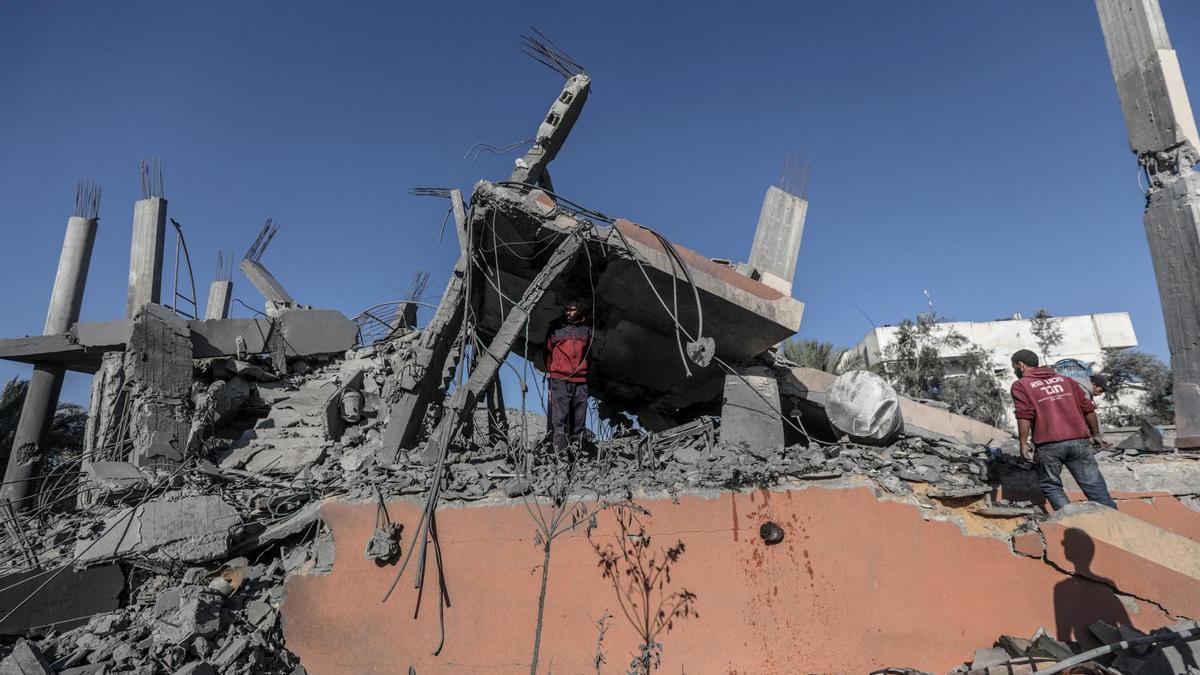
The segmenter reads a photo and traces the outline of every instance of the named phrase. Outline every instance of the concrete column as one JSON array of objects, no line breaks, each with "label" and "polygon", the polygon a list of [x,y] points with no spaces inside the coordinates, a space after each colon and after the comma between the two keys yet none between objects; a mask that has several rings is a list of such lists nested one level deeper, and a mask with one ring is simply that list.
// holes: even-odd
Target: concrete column
[{"label": "concrete column", "polygon": [[1195,172],[1200,140],[1176,54],[1171,46],[1158,0],[1095,0],[1132,149],[1150,180],[1144,223],[1155,271],[1171,355],[1178,448],[1200,448],[1200,175]]},{"label": "concrete column", "polygon": [[46,335],[66,332],[78,320],[97,228],[98,220],[73,216],[69,219],[44,329]]},{"label": "concrete column", "polygon": [[211,283],[207,301],[204,319],[223,319],[228,318],[232,296],[233,281],[216,280]]},{"label": "concrete column", "polygon": [[132,318],[140,308],[149,303],[160,303],[161,285],[167,206],[167,199],[160,197],[151,197],[135,201],[127,302],[127,318]]},{"label": "concrete column", "polygon": [[11,501],[16,509],[22,510],[31,505],[32,500],[29,496],[31,478],[36,461],[47,444],[65,373],[64,366],[57,364],[38,364],[34,367],[16,430],[5,476],[5,484],[0,492],[0,496]]},{"label": "concrete column", "polygon": [[808,201],[772,185],[766,192],[759,218],[748,263],[749,267],[760,275],[760,280],[790,297],[807,210]]},{"label": "concrete column", "polygon": [[[34,464],[46,445],[63,383],[65,368],[61,364],[35,364],[16,430],[0,496],[7,498],[19,509],[26,508],[32,500],[27,499]],[[66,333],[78,320],[98,222],[97,218],[73,216],[69,219],[44,327],[44,334]],[[98,208],[98,189],[92,207]]]}]

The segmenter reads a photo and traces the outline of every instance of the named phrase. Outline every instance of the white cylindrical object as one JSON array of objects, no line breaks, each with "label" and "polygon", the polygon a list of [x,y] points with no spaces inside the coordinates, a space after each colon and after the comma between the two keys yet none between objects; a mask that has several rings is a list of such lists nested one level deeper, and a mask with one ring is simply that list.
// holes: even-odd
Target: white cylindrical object
[{"label": "white cylindrical object", "polygon": [[826,413],[831,423],[838,429],[860,442],[876,445],[890,443],[903,429],[903,421],[897,393],[883,378],[869,371],[855,370],[842,374],[836,378],[826,395]]}]

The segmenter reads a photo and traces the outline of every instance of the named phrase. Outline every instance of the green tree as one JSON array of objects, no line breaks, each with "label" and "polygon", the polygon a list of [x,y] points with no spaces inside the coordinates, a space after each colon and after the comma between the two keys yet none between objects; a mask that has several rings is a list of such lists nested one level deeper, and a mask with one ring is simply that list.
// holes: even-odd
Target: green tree
[{"label": "green tree", "polygon": [[[77,457],[82,450],[87,414],[80,406],[70,403],[61,403],[56,410],[51,429],[49,442],[52,458],[56,464],[71,458]],[[7,465],[20,415],[28,388],[28,381],[15,376],[5,384],[0,394],[0,472]]]},{"label": "green tree", "polygon": [[876,369],[899,393],[910,397],[936,400],[946,403],[951,411],[994,425],[1001,425],[1004,412],[1005,395],[995,376],[989,353],[931,314],[921,314],[915,320],[905,319],[899,325],[893,340],[884,349],[884,363]]},{"label": "green tree", "polygon": [[1054,318],[1044,309],[1038,309],[1030,322],[1032,332],[1040,350],[1040,356],[1043,362],[1048,364],[1052,362],[1051,351],[1062,343],[1063,335],[1061,328],[1061,319]]},{"label": "green tree", "polygon": [[1108,396],[1117,397],[1122,391],[1141,390],[1145,392],[1134,407],[1119,406],[1105,417],[1107,423],[1124,426],[1138,424],[1143,417],[1155,424],[1169,424],[1174,422],[1173,391],[1173,381],[1169,366],[1152,354],[1131,350],[1106,350],[1103,372],[1109,379]]},{"label": "green tree", "polygon": [[846,352],[847,348],[835,346],[831,343],[812,339],[794,338],[783,345],[783,354],[785,358],[802,367],[811,368],[836,374],[839,361]]}]

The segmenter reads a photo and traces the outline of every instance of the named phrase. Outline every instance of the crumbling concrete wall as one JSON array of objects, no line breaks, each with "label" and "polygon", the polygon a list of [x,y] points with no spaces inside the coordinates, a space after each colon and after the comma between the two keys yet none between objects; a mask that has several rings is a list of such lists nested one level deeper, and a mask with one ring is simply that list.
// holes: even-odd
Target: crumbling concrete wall
[{"label": "crumbling concrete wall", "polygon": [[135,318],[135,324],[125,356],[124,367],[128,390],[129,437],[132,441],[131,461],[140,466],[164,463],[171,464],[182,460],[191,423],[190,390],[192,379],[192,342],[187,322],[162,305],[148,304],[143,307]]},{"label": "crumbling concrete wall", "polygon": [[[638,501],[652,512],[647,524],[655,549],[683,542],[686,550],[671,569],[670,589],[694,592],[698,616],[679,620],[658,639],[663,643],[662,672],[865,672],[885,666],[908,666],[941,673],[971,658],[976,648],[1003,634],[1030,635],[1042,626],[1052,633],[1062,627],[1087,639],[1087,626],[1097,620],[1149,629],[1172,622],[1153,597],[1138,599],[1047,559],[1014,553],[1004,537],[966,536],[958,523],[926,519],[927,510],[875,496],[869,487],[815,488],[769,492],[701,494]],[[334,530],[338,560],[330,576],[292,578],[283,610],[286,638],[310,672],[335,673],[426,671],[528,672],[537,606],[542,550],[534,541],[535,525],[519,500],[474,508],[449,508],[439,511],[438,523],[451,607],[445,611],[446,646],[439,657],[430,656],[439,633],[437,609],[428,603],[413,621],[414,592],[409,578],[386,604],[379,602],[396,569],[364,559],[362,551],[375,526],[376,504],[328,504],[321,513]],[[638,648],[638,638],[622,614],[614,585],[603,577],[591,541],[579,530],[554,540],[540,661],[562,672],[592,672],[599,634],[597,620],[611,613],[601,645],[610,667],[621,671]],[[418,519],[419,504],[405,501],[388,504],[393,519],[411,527]],[[611,542],[616,531],[611,511],[602,512],[591,539],[600,544]],[[759,527],[769,520],[784,528],[784,541],[769,547],[759,536]],[[1118,589],[1130,584],[1120,567],[1099,565]],[[1200,580],[1177,575],[1171,578],[1195,591]],[[1153,561],[1141,560],[1138,574],[1156,573]],[[1200,513],[1180,511],[1199,524]]]}]

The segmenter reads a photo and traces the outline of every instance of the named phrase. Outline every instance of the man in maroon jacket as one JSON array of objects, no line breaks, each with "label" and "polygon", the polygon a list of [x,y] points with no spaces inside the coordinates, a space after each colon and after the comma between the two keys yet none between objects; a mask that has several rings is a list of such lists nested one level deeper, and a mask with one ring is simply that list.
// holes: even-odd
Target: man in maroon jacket
[{"label": "man in maroon jacket", "polygon": [[1051,367],[1038,367],[1038,358],[1031,350],[1020,350],[1013,355],[1012,364],[1018,379],[1011,388],[1018,428],[1018,439],[1022,456],[1030,459],[1029,438],[1031,431],[1035,448],[1034,459],[1041,489],[1055,511],[1069,503],[1061,479],[1061,471],[1064,464],[1089,500],[1116,508],[1089,444],[1100,446],[1109,445],[1102,437],[1094,405],[1079,384],[1071,377],[1060,375]]},{"label": "man in maroon jacket", "polygon": [[569,443],[580,436],[585,428],[588,394],[588,360],[592,339],[592,331],[583,303],[578,300],[571,300],[565,305],[563,318],[550,326],[546,344],[546,368],[548,376],[548,398],[553,447],[557,450],[565,449]]}]

